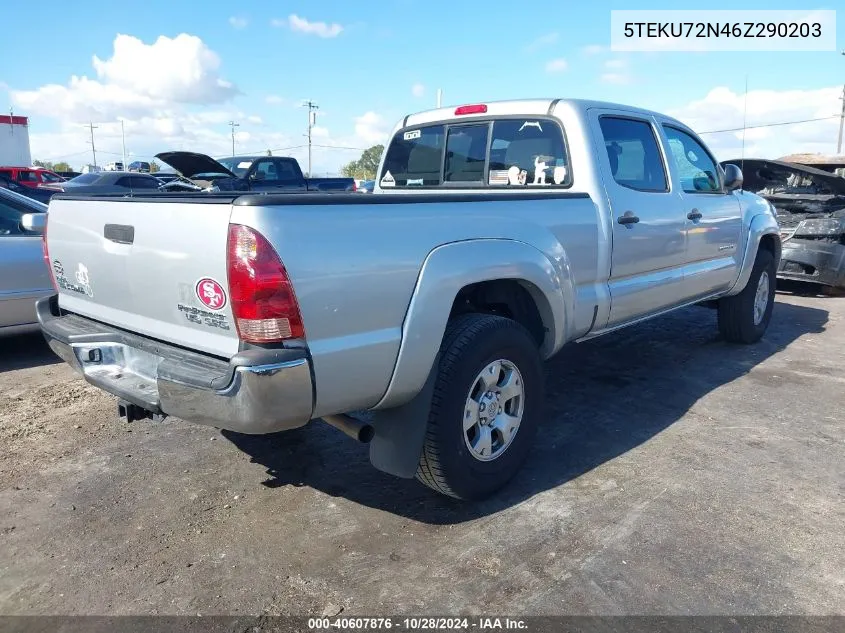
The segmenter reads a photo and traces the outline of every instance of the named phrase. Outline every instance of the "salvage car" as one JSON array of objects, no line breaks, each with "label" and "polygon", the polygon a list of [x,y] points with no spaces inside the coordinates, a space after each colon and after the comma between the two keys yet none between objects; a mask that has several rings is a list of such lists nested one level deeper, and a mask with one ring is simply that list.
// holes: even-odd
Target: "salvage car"
[{"label": "salvage car", "polygon": [[113,194],[118,193],[128,194],[133,191],[142,190],[150,191],[160,189],[162,185],[161,181],[149,174],[133,173],[118,171],[103,171],[84,174],[65,182],[49,187],[54,190],[79,195]]},{"label": "salvage car", "polygon": [[[185,178],[194,183],[194,190],[223,191],[292,192],[322,192],[329,193],[351,191],[357,189],[353,178],[313,178],[305,177],[296,159],[289,157],[255,156],[235,156],[217,160],[200,153],[179,151],[159,154],[155,157],[170,166]],[[184,183],[178,184],[167,183],[166,190],[185,190]]]},{"label": "salvage car", "polygon": [[0,173],[0,189],[5,189],[38,201],[42,203],[47,204],[52,196],[58,191],[43,187],[26,187]]},{"label": "salvage car", "polygon": [[845,288],[845,179],[833,173],[803,165],[773,160],[757,159],[739,159],[731,162],[742,165],[746,190],[753,191],[773,204],[776,210],[783,247],[782,257],[777,274],[778,278],[802,281],[840,289]]},{"label": "salvage car", "polygon": [[46,265],[42,247],[42,236],[48,207],[44,204],[5,188],[0,188],[0,335],[16,334],[25,331],[38,329],[35,310],[35,300],[52,295],[55,291]]},{"label": "salvage car", "polygon": [[524,464],[544,415],[543,362],[568,344],[603,335],[680,308],[706,302],[715,304],[720,335],[730,343],[753,344],[764,336],[771,319],[781,241],[772,205],[740,188],[743,176],[735,164],[721,168],[699,136],[672,117],[634,107],[590,101],[536,99],[443,108],[406,116],[394,128],[371,195],[201,193],[176,196],[137,192],[130,198],[53,198],[46,244],[58,293],[37,303],[38,318],[50,347],[90,383],[118,397],[118,414],[130,420],[169,415],[241,433],[262,434],[299,428],[319,418],[368,445],[373,466],[399,477],[414,477],[442,494],[464,499],[484,498],[504,486]]}]

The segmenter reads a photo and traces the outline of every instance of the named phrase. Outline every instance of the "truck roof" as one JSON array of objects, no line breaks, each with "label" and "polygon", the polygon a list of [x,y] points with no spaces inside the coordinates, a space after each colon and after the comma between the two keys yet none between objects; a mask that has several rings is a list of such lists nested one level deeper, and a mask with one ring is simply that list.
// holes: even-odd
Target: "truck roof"
[{"label": "truck roof", "polygon": [[[473,103],[487,105],[486,116],[523,114],[532,115],[547,115],[555,105],[564,104],[581,111],[585,111],[592,108],[606,108],[622,110],[647,116],[655,116],[672,121],[684,127],[688,127],[681,122],[663,113],[658,112],[625,104],[585,99],[563,98],[539,98],[535,99],[486,101],[478,101]],[[456,105],[422,111],[408,115],[398,124],[397,129],[437,121],[459,118],[455,113]]]}]

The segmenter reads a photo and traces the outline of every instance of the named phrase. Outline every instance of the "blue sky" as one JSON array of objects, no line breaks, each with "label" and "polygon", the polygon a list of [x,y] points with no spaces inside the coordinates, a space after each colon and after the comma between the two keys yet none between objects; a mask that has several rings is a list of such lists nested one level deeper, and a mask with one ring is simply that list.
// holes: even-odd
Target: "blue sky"
[{"label": "blue sky", "polygon": [[[325,2],[203,3],[202,7],[150,0],[143,3],[78,2],[73,10],[45,11],[34,21],[30,4],[11,3],[3,8],[4,22],[18,27],[5,32],[0,47],[0,105],[29,116],[33,158],[67,158],[74,166],[91,160],[84,122],[94,119],[101,163],[121,152],[119,118],[125,118],[127,151],[141,158],[169,149],[188,149],[219,155],[232,151],[228,120],[237,119],[237,152],[302,145],[307,117],[299,102],[309,97],[321,105],[315,144],[362,148],[386,138],[386,133],[403,114],[434,106],[436,88],[442,88],[446,105],[506,98],[574,96],[629,103],[675,114],[702,132],[741,125],[742,94],[749,80],[748,124],[769,123],[837,114],[837,92],[845,81],[845,57],[834,52],[762,53],[614,53],[609,50],[610,9],[688,8],[678,2],[541,3],[524,5],[408,0],[373,2]],[[748,131],[745,150],[773,156],[794,151],[834,152],[837,120]],[[707,9],[836,9],[832,2],[802,8],[793,2],[746,0],[739,6],[735,0],[708,2]],[[357,155],[357,150],[315,149],[315,172],[334,170]],[[719,153],[731,154],[740,146],[736,133],[705,136]],[[845,49],[845,11],[839,12],[837,46]],[[182,33],[190,36],[160,47],[159,37],[176,38]],[[303,159],[303,147],[283,151]],[[125,36],[120,52],[115,47],[118,34]]]}]

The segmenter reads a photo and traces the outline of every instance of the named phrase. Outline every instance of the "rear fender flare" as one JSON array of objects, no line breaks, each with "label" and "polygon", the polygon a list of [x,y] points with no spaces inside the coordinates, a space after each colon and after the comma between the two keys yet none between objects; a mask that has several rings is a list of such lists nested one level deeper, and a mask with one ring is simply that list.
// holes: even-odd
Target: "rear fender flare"
[{"label": "rear fender flare", "polygon": [[429,375],[442,340],[454,300],[464,286],[485,281],[512,279],[521,282],[537,305],[546,333],[540,351],[544,359],[557,352],[567,339],[567,326],[572,323],[574,291],[568,259],[562,249],[554,256],[554,262],[541,251],[525,242],[503,239],[481,239],[450,243],[433,249],[424,261],[403,323],[401,344],[392,376],[385,394],[373,409],[385,409],[401,405],[412,399],[423,387]]}]

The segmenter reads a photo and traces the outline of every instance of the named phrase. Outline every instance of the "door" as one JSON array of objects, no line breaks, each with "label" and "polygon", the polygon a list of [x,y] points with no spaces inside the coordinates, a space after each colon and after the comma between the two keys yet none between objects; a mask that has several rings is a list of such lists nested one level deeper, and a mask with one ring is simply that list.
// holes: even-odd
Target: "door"
[{"label": "door", "polygon": [[52,283],[42,254],[41,235],[25,231],[20,224],[23,214],[33,212],[22,204],[0,198],[0,328],[4,327],[36,323],[35,300],[53,292]]},{"label": "door", "polygon": [[663,129],[670,159],[674,186],[680,193],[687,219],[687,262],[684,273],[685,294],[691,299],[702,298],[728,289],[734,282],[741,266],[739,248],[742,228],[741,205],[734,194],[724,189],[722,174],[717,163],[701,141],[690,132],[665,123]]},{"label": "door", "polygon": [[609,285],[611,304],[608,328],[684,303],[683,270],[686,260],[685,212],[674,194],[653,119],[610,110],[593,110],[591,118],[594,138],[598,139],[600,145],[596,149],[612,215],[613,237]]}]

